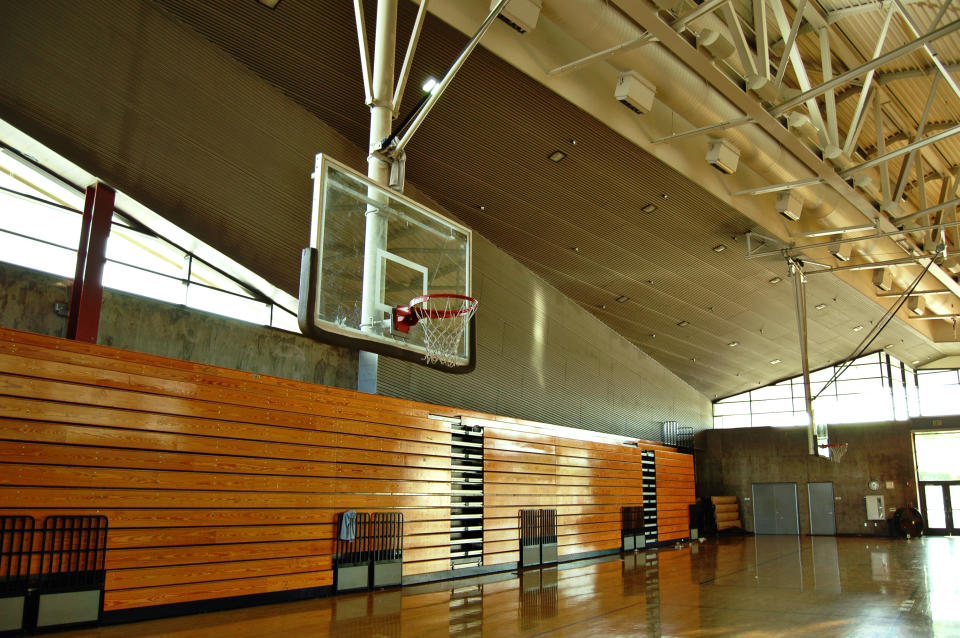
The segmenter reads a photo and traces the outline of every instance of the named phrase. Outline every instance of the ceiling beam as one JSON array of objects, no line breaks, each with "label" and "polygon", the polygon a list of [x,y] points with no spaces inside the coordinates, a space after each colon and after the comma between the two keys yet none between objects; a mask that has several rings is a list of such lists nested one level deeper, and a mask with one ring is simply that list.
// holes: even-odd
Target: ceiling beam
[{"label": "ceiling beam", "polygon": [[[922,138],[936,94],[940,79],[939,75],[934,77],[925,105],[921,115],[913,141],[915,143]],[[901,166],[897,184],[894,196],[894,201],[898,201],[902,198],[911,167],[916,156],[916,149],[908,154]]]},{"label": "ceiling beam", "polygon": [[900,148],[883,154],[860,164],[844,170],[839,173],[841,177],[847,177],[861,171],[872,167],[913,151],[941,141],[960,133],[960,125],[958,125],[921,140],[919,140]]},{"label": "ceiling beam", "polygon": [[[849,127],[847,137],[843,146],[843,153],[849,156],[852,151],[861,127],[860,126],[865,110],[875,72],[875,69],[869,69],[865,77],[860,92],[857,105]],[[888,33],[894,10],[891,6],[886,15],[873,54],[873,58],[877,58],[880,54]]]},{"label": "ceiling beam", "polygon": [[832,80],[806,90],[799,95],[776,106],[769,111],[771,115],[777,116],[793,108],[825,93],[829,90],[846,84],[858,77],[891,61],[920,49],[930,42],[950,34],[960,29],[960,19],[924,35],[889,52],[836,76]]}]

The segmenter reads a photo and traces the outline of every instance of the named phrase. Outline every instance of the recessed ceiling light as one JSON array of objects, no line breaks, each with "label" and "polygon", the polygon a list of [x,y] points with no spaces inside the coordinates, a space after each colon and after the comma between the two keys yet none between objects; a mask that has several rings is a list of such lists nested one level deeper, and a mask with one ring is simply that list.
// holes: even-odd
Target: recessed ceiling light
[{"label": "recessed ceiling light", "polygon": [[782,280],[779,276],[775,276],[769,280],[769,283],[775,285],[781,282]]},{"label": "recessed ceiling light", "polygon": [[772,365],[776,365],[782,363],[782,360],[780,359],[775,359],[768,362]]},{"label": "recessed ceiling light", "polygon": [[655,334],[657,333],[652,333],[651,332],[650,337],[655,339],[657,335]]},{"label": "recessed ceiling light", "polygon": [[920,363],[920,360],[915,360],[911,362],[911,365],[915,365]]},{"label": "recessed ceiling light", "polygon": [[579,253],[580,252],[580,248],[575,246],[573,247],[571,247],[570,250],[575,253]]},{"label": "recessed ceiling light", "polygon": [[622,295],[615,299],[619,303],[623,303],[629,300],[629,297]]},{"label": "recessed ceiling light", "polygon": [[821,304],[817,304],[815,307],[815,310],[822,310],[826,308],[827,306],[826,304],[822,303]]},{"label": "recessed ceiling light", "polygon": [[644,206],[640,209],[643,212],[649,214],[655,212],[658,208],[657,206],[651,203]]},{"label": "recessed ceiling light", "polygon": [[259,0],[261,4],[262,4],[272,9],[276,8],[276,7],[279,2],[279,0]]},{"label": "recessed ceiling light", "polygon": [[863,330],[863,325],[858,325],[853,328],[854,333],[855,332],[858,332]]},{"label": "recessed ceiling light", "polygon": [[718,244],[712,248],[713,251],[719,253],[725,251],[727,247],[723,244]]},{"label": "recessed ceiling light", "polygon": [[727,344],[730,347],[736,347],[740,344],[739,343],[738,341],[733,341]]},{"label": "recessed ceiling light", "polygon": [[557,150],[547,156],[549,157],[547,158],[556,163],[560,162],[566,157],[566,153],[559,150]]},{"label": "recessed ceiling light", "polygon": [[677,326],[681,327],[685,327],[689,325],[689,322],[685,320],[682,320],[676,324]]},{"label": "recessed ceiling light", "polygon": [[886,344],[884,347],[884,349],[889,349],[893,347],[893,344]]}]

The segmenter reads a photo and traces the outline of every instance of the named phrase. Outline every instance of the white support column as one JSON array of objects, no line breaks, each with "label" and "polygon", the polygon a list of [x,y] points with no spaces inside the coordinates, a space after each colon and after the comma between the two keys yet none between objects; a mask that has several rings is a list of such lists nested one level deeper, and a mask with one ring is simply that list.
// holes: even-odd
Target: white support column
[{"label": "white support column", "polygon": [[775,87],[780,87],[782,83],[790,58],[795,42],[803,21],[803,10],[806,4],[806,0],[800,0],[789,34],[785,42],[784,49],[777,70],[774,82]]},{"label": "white support column", "polygon": [[[805,65],[798,47],[792,46],[789,52],[789,58],[801,90],[806,93],[811,91],[812,86]],[[821,147],[825,147],[829,144],[822,115],[818,104],[814,96],[804,100],[812,123],[819,133]],[[789,37],[791,28],[780,0],[769,0],[774,13],[775,20],[782,37]],[[775,115],[783,111],[782,103],[770,111]]]},{"label": "white support column", "polygon": [[[838,141],[838,129],[836,103],[835,89],[832,88],[825,93],[825,104],[828,144],[824,151],[825,157],[837,157],[841,152]],[[833,76],[829,28],[818,29],[823,79],[824,82],[829,82]]]},{"label": "white support column", "polygon": [[[937,75],[933,79],[932,83],[924,109],[921,116],[913,142],[918,142],[922,137],[925,131],[931,109],[934,103],[941,76]],[[900,201],[904,191],[909,174],[911,166],[916,156],[917,150],[907,155],[902,165],[898,180],[894,197],[894,201]],[[925,202],[920,208],[926,208]]]},{"label": "white support column", "polygon": [[734,41],[735,47],[739,58],[744,67],[747,78],[752,77],[757,75],[756,62],[746,41],[741,22],[732,3],[729,2],[722,5],[721,10]]},{"label": "white support column", "polygon": [[[886,151],[886,145],[885,134],[883,126],[883,114],[881,104],[881,96],[878,90],[874,96],[874,123],[876,131],[877,147],[877,156],[883,156]],[[881,183],[881,207],[892,205],[890,186],[889,172],[885,161],[880,164],[879,168]]]},{"label": "white support column", "polygon": [[770,80],[770,67],[769,40],[766,8],[766,4],[765,0],[754,0],[753,4],[754,18],[754,26],[755,40],[757,48],[757,67],[759,75],[767,80]]},{"label": "white support column", "polygon": [[[843,148],[843,153],[850,156],[860,131],[866,104],[876,70],[871,68],[866,74],[855,111]],[[887,13],[873,53],[873,58],[877,58],[880,54],[888,33],[894,11],[892,5]]]},{"label": "white support column", "polygon": [[[372,153],[391,132],[393,117],[393,93],[398,0],[378,0],[377,9],[372,81],[372,94],[369,142],[371,152],[368,156],[368,177],[376,183],[387,186],[390,178],[390,163],[383,155]],[[361,311],[361,330],[370,332],[381,329],[382,313],[377,307],[379,285],[377,270],[378,251],[386,246],[387,221],[376,206],[370,205],[366,210]],[[361,351],[358,364],[358,390],[373,393],[377,392],[377,354]],[[370,192],[371,199],[378,200],[380,196]]]},{"label": "white support column", "polygon": [[789,265],[792,277],[795,295],[795,303],[804,387],[805,406],[809,421],[808,426],[808,454],[817,455],[816,425],[814,416],[813,401],[810,379],[810,371],[808,354],[807,321],[805,286],[805,277],[800,267],[794,260],[790,260]]}]

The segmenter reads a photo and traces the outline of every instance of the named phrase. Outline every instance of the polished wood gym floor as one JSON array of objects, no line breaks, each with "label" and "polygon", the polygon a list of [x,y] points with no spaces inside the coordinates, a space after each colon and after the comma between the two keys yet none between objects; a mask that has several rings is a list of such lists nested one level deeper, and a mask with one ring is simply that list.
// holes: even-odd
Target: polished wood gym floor
[{"label": "polished wood gym floor", "polygon": [[451,636],[587,638],[625,636],[815,636],[821,638],[836,636],[960,636],[960,537],[927,537],[908,541],[883,538],[750,536],[704,540],[622,557],[615,556],[548,569],[498,575],[382,591],[62,633],[64,637],[208,637],[357,638]]}]

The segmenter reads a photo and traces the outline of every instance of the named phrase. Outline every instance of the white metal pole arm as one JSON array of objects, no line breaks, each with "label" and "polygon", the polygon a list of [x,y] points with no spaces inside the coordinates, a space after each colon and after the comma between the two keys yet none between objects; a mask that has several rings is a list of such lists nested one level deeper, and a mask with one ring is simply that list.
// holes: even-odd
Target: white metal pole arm
[{"label": "white metal pole arm", "polygon": [[418,128],[479,42],[482,37],[502,10],[509,0],[500,0],[486,18],[460,55],[451,66],[444,77],[414,118],[407,129],[393,147],[389,149],[381,149],[394,156],[401,154]]}]

